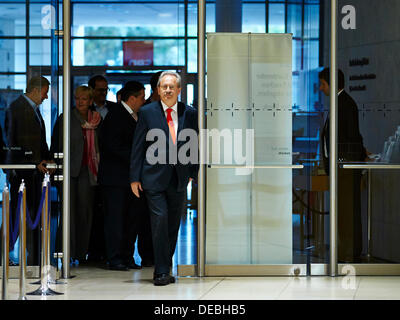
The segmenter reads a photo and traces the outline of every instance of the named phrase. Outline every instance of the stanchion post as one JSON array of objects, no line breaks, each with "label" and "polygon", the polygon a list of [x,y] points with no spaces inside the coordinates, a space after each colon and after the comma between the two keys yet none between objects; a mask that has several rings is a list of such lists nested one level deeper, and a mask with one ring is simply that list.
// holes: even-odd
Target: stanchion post
[{"label": "stanchion post", "polygon": [[19,292],[19,300],[27,300],[26,295],[26,190],[24,180],[22,180],[19,192],[22,192],[22,203],[20,209],[20,214],[19,237],[19,260],[20,269]]},{"label": "stanchion post", "polygon": [[46,267],[47,245],[47,220],[48,222],[47,215],[47,208],[46,204],[47,188],[46,181],[44,181],[41,189],[46,188],[45,195],[45,200],[42,207],[42,221],[41,240],[42,246],[41,244],[42,249],[41,254],[41,286],[44,291],[48,291],[48,278],[47,280],[48,271]]},{"label": "stanchion post", "polygon": [[49,217],[48,210],[48,176],[46,176],[43,182],[42,186],[42,190],[46,189],[45,190],[45,198],[43,203],[41,212],[42,214],[42,227],[41,238],[42,242],[41,261],[41,274],[40,287],[35,291],[27,294],[30,295],[39,295],[43,296],[54,295],[58,295],[62,294],[55,291],[49,288],[49,282],[50,266],[48,258],[47,260],[49,243],[48,240],[48,221]]},{"label": "stanchion post", "polygon": [[3,197],[2,220],[2,277],[2,300],[8,300],[8,286],[9,264],[9,190],[6,184],[3,191]]}]

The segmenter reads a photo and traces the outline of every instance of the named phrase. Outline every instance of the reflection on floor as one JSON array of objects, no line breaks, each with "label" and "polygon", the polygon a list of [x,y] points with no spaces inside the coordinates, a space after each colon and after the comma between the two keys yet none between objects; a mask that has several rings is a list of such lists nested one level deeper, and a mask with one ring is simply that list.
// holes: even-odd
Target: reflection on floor
[{"label": "reflection on floor", "polygon": [[[152,282],[153,268],[144,268],[140,270],[122,271],[109,271],[104,263],[86,263],[69,269],[73,278],[64,280],[67,284],[50,285],[51,289],[64,294],[57,296],[40,297],[27,295],[27,299],[32,300],[164,300],[238,300],[324,300],[337,299],[344,300],[381,299],[400,300],[400,277],[387,276],[383,277],[323,277],[319,276],[307,277],[177,277],[177,283],[163,287],[155,287]],[[174,262],[173,272],[176,276],[176,264],[196,264],[197,256],[197,212],[190,209],[182,220]],[[17,299],[19,294],[19,279],[9,279],[9,299]],[[301,250],[294,245],[294,257],[303,258],[307,257],[307,251]],[[39,286],[31,284],[36,280],[27,279],[26,292],[35,291]],[[140,257],[136,254],[136,262],[140,264]],[[294,230],[297,222],[294,221]]]},{"label": "reflection on floor", "polygon": [[[64,294],[56,296],[27,296],[27,300],[237,300],[354,300],[373,299],[400,300],[400,277],[354,277],[350,279],[346,277],[213,277],[198,278],[194,277],[178,277],[176,283],[163,287],[155,287],[152,282],[153,268],[145,268],[141,270],[123,271],[111,271],[95,266],[84,265],[74,268],[70,271],[74,278],[65,280],[67,284],[50,285],[50,288]],[[10,279],[8,288],[9,299],[14,300],[18,298],[19,290],[19,284],[17,279]],[[33,285],[27,280],[26,291],[30,292],[37,289],[39,285]]]}]

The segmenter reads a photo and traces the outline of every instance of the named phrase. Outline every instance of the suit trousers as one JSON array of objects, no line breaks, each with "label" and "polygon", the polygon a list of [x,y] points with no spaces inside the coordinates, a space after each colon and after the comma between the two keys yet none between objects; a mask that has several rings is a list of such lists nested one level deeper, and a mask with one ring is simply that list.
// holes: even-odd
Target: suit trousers
[{"label": "suit trousers", "polygon": [[104,203],[100,186],[98,185],[94,187],[93,221],[89,244],[89,259],[96,261],[102,260],[105,256],[105,251],[104,228]]},{"label": "suit trousers", "polygon": [[115,265],[123,263],[126,264],[133,262],[134,246],[137,235],[137,212],[139,211],[134,208],[138,206],[134,195],[131,190],[130,186],[104,186],[103,184],[102,189],[105,208],[104,225],[105,242],[107,259],[110,265]]},{"label": "suit trousers", "polygon": [[150,212],[151,228],[153,243],[155,270],[154,274],[169,273],[173,255],[175,251],[180,223],[185,203],[185,191],[177,191],[178,181],[176,173],[172,175],[170,186],[164,191],[157,191],[145,190],[145,194],[147,199]]},{"label": "suit trousers", "polygon": [[339,169],[338,172],[338,259],[341,261],[345,261],[354,262],[354,258],[359,258],[362,252],[362,237],[361,202],[361,171],[357,170]]},{"label": "suit trousers", "polygon": [[71,257],[81,260],[85,260],[88,251],[93,215],[93,209],[94,187],[90,184],[88,167],[86,166],[81,168],[78,177],[71,177],[70,186],[70,204],[71,208],[70,217],[70,242],[71,246],[70,253]]}]

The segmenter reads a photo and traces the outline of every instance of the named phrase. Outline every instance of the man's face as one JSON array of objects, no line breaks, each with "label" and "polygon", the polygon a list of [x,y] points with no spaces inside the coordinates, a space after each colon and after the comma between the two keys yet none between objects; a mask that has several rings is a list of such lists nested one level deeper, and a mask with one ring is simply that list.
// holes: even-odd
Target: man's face
[{"label": "man's face", "polygon": [[105,102],[108,91],[108,85],[107,81],[102,80],[98,80],[95,82],[94,95],[94,99],[97,103],[104,104]]},{"label": "man's face", "polygon": [[163,76],[161,80],[158,88],[158,92],[160,96],[160,99],[169,107],[171,107],[177,102],[181,89],[178,85],[177,79],[175,76],[171,75],[165,75],[167,76]]},{"label": "man's face", "polygon": [[146,90],[142,89],[137,97],[133,96],[129,97],[134,99],[133,102],[133,110],[136,112],[138,112],[140,108],[145,102],[145,91]]},{"label": "man's face", "polygon": [[320,85],[319,90],[325,94],[327,96],[331,95],[330,94],[330,87],[328,83],[323,79],[319,79],[320,81]]},{"label": "man's face", "polygon": [[32,91],[30,96],[33,102],[35,102],[36,105],[38,105],[42,104],[44,100],[48,98],[48,96],[49,86],[44,86],[41,88],[34,88]]}]

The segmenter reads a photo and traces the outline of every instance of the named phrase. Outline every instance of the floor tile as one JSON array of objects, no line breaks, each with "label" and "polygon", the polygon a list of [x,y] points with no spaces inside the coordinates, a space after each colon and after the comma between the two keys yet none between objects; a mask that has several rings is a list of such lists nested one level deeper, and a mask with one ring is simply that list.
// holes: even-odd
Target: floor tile
[{"label": "floor tile", "polygon": [[215,300],[213,299],[230,300],[240,299],[247,300],[261,300],[276,299],[285,287],[290,283],[292,279],[288,277],[237,277],[233,278],[226,278],[220,282],[205,295],[201,299],[208,300],[206,299]]},{"label": "floor tile", "polygon": [[360,281],[356,276],[350,280],[344,277],[338,277],[334,278],[330,277],[295,277],[283,291],[279,298],[281,300],[324,300],[341,299],[352,300],[354,297]]}]

